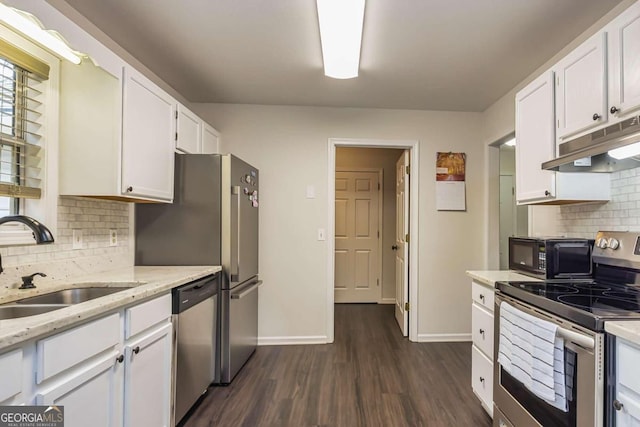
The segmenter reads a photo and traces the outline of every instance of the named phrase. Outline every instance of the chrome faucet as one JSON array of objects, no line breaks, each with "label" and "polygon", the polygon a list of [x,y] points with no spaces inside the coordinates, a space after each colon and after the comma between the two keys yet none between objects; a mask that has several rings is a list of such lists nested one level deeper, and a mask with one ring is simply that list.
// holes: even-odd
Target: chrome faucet
[{"label": "chrome faucet", "polygon": [[[9,222],[17,222],[27,225],[33,232],[34,238],[37,244],[44,244],[53,243],[54,239],[52,233],[45,225],[30,217],[21,215],[15,215],[11,216],[0,217],[0,225]],[[3,272],[2,264],[0,255],[0,273]]]}]

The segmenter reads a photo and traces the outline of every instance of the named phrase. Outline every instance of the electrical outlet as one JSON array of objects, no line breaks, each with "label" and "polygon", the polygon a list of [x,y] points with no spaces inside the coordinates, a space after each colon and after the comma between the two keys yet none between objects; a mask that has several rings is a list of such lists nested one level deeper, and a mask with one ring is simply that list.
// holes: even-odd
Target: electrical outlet
[{"label": "electrical outlet", "polygon": [[75,250],[82,249],[83,247],[83,234],[82,230],[74,229],[73,232],[73,238],[72,249]]},{"label": "electrical outlet", "polygon": [[117,234],[117,230],[115,230],[111,229],[110,231],[109,229],[109,246],[117,246],[118,242]]}]

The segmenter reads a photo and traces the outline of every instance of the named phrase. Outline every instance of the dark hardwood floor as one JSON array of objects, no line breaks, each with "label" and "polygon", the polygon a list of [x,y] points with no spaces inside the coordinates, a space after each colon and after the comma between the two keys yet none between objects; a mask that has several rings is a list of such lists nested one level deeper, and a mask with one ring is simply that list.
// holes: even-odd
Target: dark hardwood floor
[{"label": "dark hardwood floor", "polygon": [[394,319],[393,305],[355,304],[338,304],[335,309],[335,343],[328,345],[272,346],[259,348],[229,387],[211,387],[200,405],[186,423],[185,427],[224,426],[430,426],[491,426],[491,420],[481,407],[470,386],[471,362],[471,343],[412,343],[402,337]]}]

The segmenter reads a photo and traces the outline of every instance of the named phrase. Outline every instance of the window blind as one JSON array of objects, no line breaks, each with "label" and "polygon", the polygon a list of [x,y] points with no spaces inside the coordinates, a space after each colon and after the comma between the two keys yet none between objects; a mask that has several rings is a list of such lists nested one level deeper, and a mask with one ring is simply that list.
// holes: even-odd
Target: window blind
[{"label": "window blind", "polygon": [[43,81],[47,79],[48,65],[44,74],[38,60],[22,53],[23,57],[18,57],[15,50],[8,49],[6,43],[0,43],[0,196],[20,198],[41,198],[41,164],[43,160],[42,146],[43,142],[42,133],[44,105]]}]

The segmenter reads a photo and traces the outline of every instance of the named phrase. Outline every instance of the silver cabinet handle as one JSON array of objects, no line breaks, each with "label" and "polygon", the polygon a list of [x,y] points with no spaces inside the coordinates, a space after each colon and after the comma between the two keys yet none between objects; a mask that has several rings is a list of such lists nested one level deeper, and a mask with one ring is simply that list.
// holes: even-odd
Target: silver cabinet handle
[{"label": "silver cabinet handle", "polygon": [[622,410],[624,406],[621,402],[616,399],[616,400],[613,401],[613,406],[616,411],[618,411]]}]

